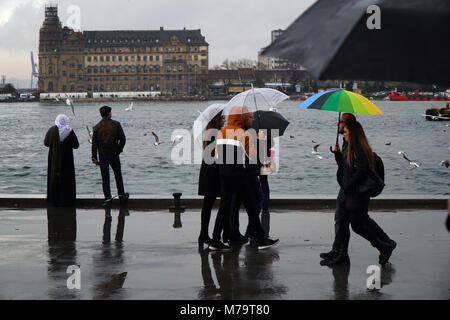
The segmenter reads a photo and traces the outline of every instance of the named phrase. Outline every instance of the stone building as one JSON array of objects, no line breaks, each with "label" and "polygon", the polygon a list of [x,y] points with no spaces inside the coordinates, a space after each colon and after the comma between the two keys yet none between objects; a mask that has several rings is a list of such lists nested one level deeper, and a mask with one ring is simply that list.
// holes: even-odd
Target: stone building
[{"label": "stone building", "polygon": [[77,32],[61,25],[56,6],[46,6],[45,11],[45,19],[40,30],[39,47],[39,90],[45,93],[86,92],[88,96],[112,96],[119,92],[157,92],[162,94],[181,95],[203,94],[207,93],[208,63],[208,45],[200,30],[165,30],[161,26],[160,30],[144,31],[89,31]]}]

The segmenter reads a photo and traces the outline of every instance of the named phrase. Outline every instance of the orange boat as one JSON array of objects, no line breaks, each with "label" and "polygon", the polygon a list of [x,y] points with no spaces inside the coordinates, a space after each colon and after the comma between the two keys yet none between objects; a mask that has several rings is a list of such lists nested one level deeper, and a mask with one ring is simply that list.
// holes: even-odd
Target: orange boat
[{"label": "orange boat", "polygon": [[417,89],[412,92],[406,93],[389,92],[388,96],[391,101],[449,101],[450,99],[444,95],[431,93],[422,93]]}]

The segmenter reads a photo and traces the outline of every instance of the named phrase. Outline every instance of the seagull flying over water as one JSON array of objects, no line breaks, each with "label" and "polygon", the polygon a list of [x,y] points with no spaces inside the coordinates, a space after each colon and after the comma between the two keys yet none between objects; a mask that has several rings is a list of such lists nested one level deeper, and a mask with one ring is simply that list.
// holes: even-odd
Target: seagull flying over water
[{"label": "seagull flying over water", "polygon": [[318,146],[319,148],[320,144],[315,144],[317,145],[314,145],[312,149],[311,154],[315,155],[318,159],[323,159],[323,156],[321,156],[319,151],[318,150]]},{"label": "seagull flying over water", "polygon": [[408,161],[410,166],[413,168],[417,168],[420,167],[420,163],[419,163],[415,161],[411,161],[403,151],[399,151],[398,154],[402,155],[404,159]]},{"label": "seagull flying over water", "polygon": [[133,107],[133,102],[131,102],[130,106],[125,109],[125,111],[133,111],[134,110]]},{"label": "seagull flying over water", "polygon": [[67,98],[66,99],[66,104],[71,107],[71,108],[73,115],[75,115],[73,102],[69,95],[66,92],[65,94]]},{"label": "seagull flying over water", "polygon": [[153,132],[152,133],[153,137],[154,135],[155,140],[154,145],[157,146],[165,142],[160,141],[158,136]]},{"label": "seagull flying over water", "polygon": [[444,166],[443,167],[445,166],[447,169],[450,165],[450,160],[444,160],[440,162],[440,166]]},{"label": "seagull flying over water", "polygon": [[317,150],[320,145],[321,144],[318,144],[314,145],[312,149],[311,154],[318,155],[321,153],[317,151],[319,150]]},{"label": "seagull flying over water", "polygon": [[93,133],[90,131],[88,126],[86,126],[86,127],[88,134],[89,138],[88,141],[91,145],[92,143]]}]

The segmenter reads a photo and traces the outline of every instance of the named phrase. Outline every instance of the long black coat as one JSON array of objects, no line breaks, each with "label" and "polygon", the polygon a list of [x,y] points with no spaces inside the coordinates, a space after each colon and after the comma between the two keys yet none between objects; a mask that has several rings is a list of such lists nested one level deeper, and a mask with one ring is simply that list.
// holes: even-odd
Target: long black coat
[{"label": "long black coat", "polygon": [[[200,170],[199,181],[198,194],[203,196],[220,197],[221,193],[220,192],[220,181],[219,170],[218,166],[215,162],[211,164],[206,164],[203,159]],[[212,142],[215,146],[216,140],[215,142],[215,137],[211,137],[211,141],[208,144],[208,149],[212,147],[211,144]],[[212,148],[211,157],[214,157],[214,148]]]},{"label": "long black coat", "polygon": [[[56,206],[73,206],[76,198],[76,188],[75,171],[73,153],[73,149],[78,149],[79,143],[76,135],[73,130],[60,144],[60,154],[56,156],[52,147],[49,148],[48,161],[47,190],[47,201]],[[60,169],[60,183],[56,185],[51,184],[52,162],[52,158],[59,155],[61,164]]]}]

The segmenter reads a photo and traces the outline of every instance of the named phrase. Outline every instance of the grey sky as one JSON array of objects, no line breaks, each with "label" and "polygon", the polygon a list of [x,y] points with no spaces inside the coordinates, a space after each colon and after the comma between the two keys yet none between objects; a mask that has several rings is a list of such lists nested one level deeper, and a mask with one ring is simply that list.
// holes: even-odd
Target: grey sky
[{"label": "grey sky", "polygon": [[0,75],[4,75],[8,78],[29,78],[31,67],[29,52],[34,51],[37,60],[39,29],[44,18],[44,6],[49,3],[58,4],[60,19],[65,26],[71,15],[66,12],[71,5],[79,6],[81,14],[81,30],[154,30],[163,27],[167,29],[200,29],[209,44],[210,67],[221,63],[227,58],[235,60],[241,58],[256,60],[258,50],[270,43],[270,31],[276,29],[285,29],[306,9],[316,0],[188,0],[94,0],[0,0]]}]

